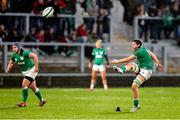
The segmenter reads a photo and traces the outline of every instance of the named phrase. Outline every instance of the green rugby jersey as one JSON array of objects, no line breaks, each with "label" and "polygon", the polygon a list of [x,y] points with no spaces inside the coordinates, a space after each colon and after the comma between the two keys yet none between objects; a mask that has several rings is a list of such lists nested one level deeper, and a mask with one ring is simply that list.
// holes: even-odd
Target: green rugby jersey
[{"label": "green rugby jersey", "polygon": [[153,61],[150,55],[147,50],[147,49],[142,46],[139,48],[133,53],[137,60],[138,64],[140,68],[151,69],[152,71],[153,67]]},{"label": "green rugby jersey", "polygon": [[20,70],[22,71],[26,71],[30,69],[34,66],[34,63],[29,56],[30,55],[30,51],[26,50],[23,50],[21,54],[17,54],[15,53],[11,56],[11,60],[16,63],[20,66]]},{"label": "green rugby jersey", "polygon": [[93,63],[98,65],[102,65],[104,60],[104,56],[108,54],[107,53],[105,49],[103,48],[94,48],[92,54],[94,57]]}]

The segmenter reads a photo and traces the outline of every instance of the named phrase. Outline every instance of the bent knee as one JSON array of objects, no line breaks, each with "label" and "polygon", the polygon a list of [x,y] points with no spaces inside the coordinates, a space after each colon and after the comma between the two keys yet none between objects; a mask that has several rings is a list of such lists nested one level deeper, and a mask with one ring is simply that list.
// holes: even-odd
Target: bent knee
[{"label": "bent knee", "polygon": [[137,78],[133,81],[132,88],[135,87],[139,87],[142,83],[142,81],[138,78]]}]

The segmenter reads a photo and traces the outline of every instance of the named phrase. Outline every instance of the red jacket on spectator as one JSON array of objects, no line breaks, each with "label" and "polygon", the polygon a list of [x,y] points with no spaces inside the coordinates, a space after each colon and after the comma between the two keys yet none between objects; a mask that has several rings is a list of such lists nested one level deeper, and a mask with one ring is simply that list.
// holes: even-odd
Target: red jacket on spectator
[{"label": "red jacket on spectator", "polygon": [[67,5],[65,1],[66,0],[57,0],[57,5],[59,8],[63,8],[67,7]]},{"label": "red jacket on spectator", "polygon": [[78,37],[83,36],[88,36],[88,34],[86,24],[81,24],[77,29],[77,35]]},{"label": "red jacket on spectator", "polygon": [[45,40],[45,36],[44,31],[45,30],[41,29],[37,31],[35,35],[36,37],[39,41],[40,42],[44,42]]},{"label": "red jacket on spectator", "polygon": [[45,8],[45,4],[44,0],[36,0],[33,5],[32,13],[37,14],[41,14],[42,12]]}]

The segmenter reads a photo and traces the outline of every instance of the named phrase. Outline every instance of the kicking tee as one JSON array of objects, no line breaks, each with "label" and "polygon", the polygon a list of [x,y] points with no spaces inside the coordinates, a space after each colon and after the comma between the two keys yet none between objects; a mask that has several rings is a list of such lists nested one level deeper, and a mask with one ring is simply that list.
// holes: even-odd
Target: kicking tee
[{"label": "kicking tee", "polygon": [[94,62],[93,60],[94,64],[101,65],[102,65],[104,60],[104,56],[108,54],[107,53],[105,49],[103,48],[94,48],[92,54],[94,57]]},{"label": "kicking tee", "polygon": [[141,68],[147,69],[151,69],[152,71],[153,67],[153,61],[149,53],[148,54],[148,50],[142,46],[133,53],[137,60],[138,66]]},{"label": "kicking tee", "polygon": [[30,57],[29,58],[30,53],[31,52],[27,50],[23,50],[22,52],[21,50],[21,54],[17,54],[15,53],[11,56],[11,60],[16,63],[20,66],[20,69],[23,73],[23,71],[27,71],[31,69],[34,65],[34,64]]}]

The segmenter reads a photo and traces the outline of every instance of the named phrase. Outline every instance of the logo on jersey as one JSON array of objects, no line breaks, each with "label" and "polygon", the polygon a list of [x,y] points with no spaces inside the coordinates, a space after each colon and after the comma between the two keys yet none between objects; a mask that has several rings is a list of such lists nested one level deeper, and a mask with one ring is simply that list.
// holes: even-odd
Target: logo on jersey
[{"label": "logo on jersey", "polygon": [[96,56],[96,58],[102,58],[103,56],[103,52],[95,52]]},{"label": "logo on jersey", "polygon": [[22,60],[24,60],[24,57],[22,56],[19,58]]},{"label": "logo on jersey", "polygon": [[18,62],[18,65],[24,65],[25,64],[24,60],[23,62]]}]

